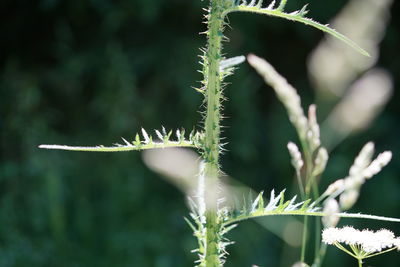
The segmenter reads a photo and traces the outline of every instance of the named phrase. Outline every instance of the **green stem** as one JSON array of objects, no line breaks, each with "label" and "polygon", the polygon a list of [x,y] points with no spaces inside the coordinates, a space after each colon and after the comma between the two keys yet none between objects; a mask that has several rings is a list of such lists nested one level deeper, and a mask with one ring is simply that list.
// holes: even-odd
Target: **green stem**
[{"label": "green stem", "polygon": [[358,259],[359,258],[356,254],[352,253],[354,252],[354,250],[353,248],[353,252],[351,252],[348,250],[338,242],[335,242],[334,245],[341,250],[351,256]]},{"label": "green stem", "polygon": [[[320,239],[321,227],[321,222],[320,218],[315,218],[315,243],[314,258],[314,262],[318,261],[320,256],[321,256],[319,252],[320,252],[321,238]],[[312,192],[313,190],[314,199],[318,199],[319,195],[318,183],[317,182],[315,178],[314,181],[312,185],[313,189]]]},{"label": "green stem", "polygon": [[[205,123],[205,128],[204,151],[203,158],[205,162],[205,169],[204,169],[206,185],[216,185],[219,175],[219,159],[220,127],[220,104],[222,96],[221,87],[220,62],[222,57],[221,55],[222,43],[222,34],[224,23],[224,15],[223,0],[210,0],[210,10],[208,20],[208,42],[205,56],[207,65],[204,73],[206,84],[206,101],[207,105]],[[217,201],[215,194],[206,188],[205,194],[206,208],[206,242],[205,261],[204,263],[206,267],[218,267],[222,265],[219,255],[218,234]]]},{"label": "green stem", "polygon": [[321,266],[326,254],[327,248],[327,244],[323,243],[321,243],[320,249],[318,255],[318,257],[316,257],[314,264],[311,266],[315,267],[319,267]]},{"label": "green stem", "polygon": [[300,262],[305,262],[305,255],[306,249],[307,235],[308,217],[309,216],[304,216],[304,222],[303,227],[302,240],[301,257]]},{"label": "green stem", "polygon": [[213,0],[211,3],[208,25],[208,42],[206,54],[208,65],[206,76],[206,94],[207,106],[205,124],[205,161],[218,168],[219,152],[220,130],[220,105],[222,94],[221,89],[220,64],[221,59],[223,20],[224,19],[222,14],[223,10],[221,7],[221,0]]},{"label": "green stem", "polygon": [[[308,199],[310,195],[310,187],[308,182],[312,177],[313,164],[312,159],[312,155],[310,151],[306,141],[305,140],[301,140],[302,147],[304,152],[306,164],[306,178],[305,180],[306,184],[305,191],[305,195],[306,199]],[[307,241],[308,216],[306,215],[304,219],[303,231],[302,238],[301,259],[301,262],[305,262],[305,256]]]},{"label": "green stem", "polygon": [[222,266],[221,262],[220,261],[218,245],[218,231],[217,216],[215,211],[210,211],[206,212],[206,232],[207,230],[206,238],[207,242],[206,244],[205,267],[217,267]]},{"label": "green stem", "polygon": [[361,267],[362,267],[362,259],[358,258],[358,266]]},{"label": "green stem", "polygon": [[303,201],[307,199],[306,198],[304,190],[304,186],[303,184],[300,170],[296,169],[296,176],[298,183],[300,194],[301,197]]},{"label": "green stem", "polygon": [[366,259],[364,258],[369,258],[375,256],[391,251],[397,249],[397,247],[395,246],[393,247],[383,251],[372,254],[367,255],[363,258]]}]

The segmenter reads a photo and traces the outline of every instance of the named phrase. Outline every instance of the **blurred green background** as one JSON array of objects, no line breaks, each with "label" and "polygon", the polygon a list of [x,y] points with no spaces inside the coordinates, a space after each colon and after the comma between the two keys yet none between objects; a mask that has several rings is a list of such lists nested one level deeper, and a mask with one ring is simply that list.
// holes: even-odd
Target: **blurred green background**
[{"label": "blurred green background", "polygon": [[[147,266],[166,267],[191,266],[197,255],[189,252],[196,247],[196,241],[183,219],[188,214],[184,194],[145,166],[138,152],[111,154],[46,151],[36,148],[41,143],[80,145],[111,144],[123,137],[130,140],[141,127],[151,130],[163,125],[168,129],[201,127],[199,111],[202,99],[190,86],[199,86],[199,48],[205,45],[203,17],[202,8],[207,7],[207,1],[191,0],[35,0],[1,0],[0,8],[0,266]],[[224,134],[229,142],[222,160],[223,171],[256,190],[293,188],[293,172],[285,144],[290,140],[298,140],[284,110],[272,92],[247,64],[242,64],[234,76],[228,78],[229,85],[225,92],[229,100],[225,107]],[[376,142],[378,152],[389,149],[394,152],[393,161],[381,174],[364,185],[360,199],[352,210],[400,218],[400,106],[400,66],[399,1],[391,7],[392,17],[381,45],[381,56],[377,64],[390,72],[394,80],[394,95],[384,111],[367,130],[353,135],[335,148],[326,173],[322,178],[322,189],[338,178],[344,177],[361,147],[369,140]],[[307,57],[324,35],[317,30],[278,19],[248,14],[234,14],[229,17],[232,28],[225,33],[232,41],[224,45],[228,56],[245,55],[252,52],[268,59],[299,91],[303,98],[304,106],[312,103],[314,94],[307,75],[306,65]],[[253,220],[242,224],[228,236],[237,243],[229,248],[230,256],[226,266],[291,266],[284,259],[296,259],[300,249],[288,246],[278,237]],[[292,0],[288,8],[292,10],[310,2],[311,17],[327,23],[348,1]],[[325,266],[355,266],[355,260],[330,247]],[[400,254],[393,252],[368,261],[367,265],[392,267],[400,265]],[[342,224],[353,224],[374,229],[388,227],[400,236],[400,225],[391,223],[343,220]]]}]

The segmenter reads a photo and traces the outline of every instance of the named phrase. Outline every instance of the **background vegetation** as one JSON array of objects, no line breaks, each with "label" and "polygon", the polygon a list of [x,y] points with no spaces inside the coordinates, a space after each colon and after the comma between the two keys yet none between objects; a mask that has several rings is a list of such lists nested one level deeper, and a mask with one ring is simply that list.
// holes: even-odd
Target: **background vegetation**
[{"label": "background vegetation", "polygon": [[[42,143],[55,143],[77,145],[111,144],[121,136],[132,139],[140,127],[150,129],[159,128],[160,122],[168,129],[199,127],[201,97],[190,87],[199,85],[198,48],[205,45],[205,38],[197,33],[204,31],[202,7],[206,7],[207,1],[169,0],[91,0],[38,0],[34,1],[2,0],[0,7],[0,266],[158,266],[191,266],[196,257],[189,252],[197,244],[183,218],[188,212],[182,193],[143,164],[140,153],[101,154],[38,150],[37,146]],[[257,190],[291,188],[294,180],[286,143],[296,139],[285,112],[273,93],[247,65],[243,64],[229,80],[225,113],[228,117],[224,122],[229,151],[223,158],[223,171]],[[378,151],[389,149],[394,152],[394,160],[382,173],[364,186],[360,200],[352,210],[400,218],[400,109],[400,66],[399,1],[395,2],[392,8],[392,19],[382,42],[378,66],[385,68],[393,75],[395,86],[393,97],[383,113],[368,130],[352,136],[337,147],[322,181],[323,186],[346,175],[355,155],[368,140],[375,141]],[[312,103],[313,95],[305,67],[308,55],[322,37],[322,33],[304,26],[276,19],[248,14],[233,14],[230,18],[232,29],[226,32],[231,41],[225,45],[228,56],[243,55],[253,52],[268,59],[299,91],[306,105]],[[251,221],[243,224],[230,234],[237,243],[229,248],[231,256],[226,266],[290,266],[283,258],[291,259],[299,254],[298,249],[285,245],[280,239],[258,223]],[[291,2],[293,10],[309,2],[311,6],[311,16],[323,22],[329,21],[347,1],[298,1]],[[353,259],[330,248],[325,266],[354,266]],[[369,260],[371,266],[399,266],[400,254],[391,253]],[[343,222],[376,229],[383,227],[391,228],[400,236],[400,225],[347,220]]]}]

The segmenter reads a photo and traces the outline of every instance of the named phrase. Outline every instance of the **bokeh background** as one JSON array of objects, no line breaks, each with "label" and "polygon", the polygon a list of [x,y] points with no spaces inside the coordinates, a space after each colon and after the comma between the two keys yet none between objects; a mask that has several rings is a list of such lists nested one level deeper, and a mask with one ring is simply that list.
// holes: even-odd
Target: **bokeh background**
[{"label": "bokeh background", "polygon": [[[196,241],[183,219],[189,213],[182,192],[144,164],[141,152],[110,154],[38,150],[38,144],[108,145],[119,141],[121,136],[131,140],[140,128],[151,129],[201,128],[201,117],[198,111],[203,98],[190,87],[200,85],[199,48],[205,45],[205,36],[197,34],[205,30],[202,8],[207,7],[207,1],[191,0],[33,0],[1,0],[0,5],[0,267],[23,266],[147,266],[166,267],[191,266],[197,255],[189,252],[196,247]],[[290,196],[296,194],[292,169],[286,145],[289,140],[298,140],[282,106],[273,93],[247,64],[242,64],[233,77],[228,78],[225,127],[224,134],[229,143],[221,164],[225,173],[258,191],[288,188]],[[374,140],[378,151],[393,150],[394,159],[383,172],[363,186],[361,197],[352,211],[395,217],[400,217],[400,106],[400,38],[399,1],[395,1],[389,8],[391,19],[381,32],[383,38],[378,47],[379,57],[365,69],[356,71],[350,85],[376,64],[393,83],[392,95],[387,105],[378,106],[382,111],[373,122],[336,140],[328,169],[320,181],[322,189],[335,180],[346,176],[354,158],[367,141]],[[266,58],[299,90],[305,107],[314,102],[318,104],[320,122],[329,121],[329,113],[346,93],[324,92],[325,86],[317,86],[308,70],[310,56],[323,38],[323,33],[302,25],[278,19],[248,14],[232,14],[229,18],[231,26],[225,33],[232,42],[224,44],[227,56],[245,55],[251,52]],[[291,266],[299,255],[299,248],[286,242],[288,219],[269,219],[244,222],[228,236],[237,243],[229,248],[230,256],[226,266]],[[326,24],[350,1],[291,0],[287,8],[292,11],[310,2],[310,16]],[[355,266],[355,260],[330,247],[324,266]],[[400,253],[393,252],[368,260],[367,266],[400,266]],[[346,219],[341,222],[377,230],[382,227],[390,228],[400,236],[399,224]],[[357,97],[366,107],[370,105],[371,97],[363,93]],[[327,132],[326,142],[341,134]],[[346,113],[357,122],[361,113]],[[295,227],[289,235],[300,232]],[[383,23],[378,19],[372,19],[376,24]],[[372,8],[363,11],[368,15]]]}]

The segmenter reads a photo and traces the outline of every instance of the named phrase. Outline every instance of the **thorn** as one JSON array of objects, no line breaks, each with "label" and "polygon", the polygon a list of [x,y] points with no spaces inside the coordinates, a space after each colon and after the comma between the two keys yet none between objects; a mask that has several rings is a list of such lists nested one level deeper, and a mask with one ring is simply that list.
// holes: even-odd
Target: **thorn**
[{"label": "thorn", "polygon": [[282,11],[283,11],[286,4],[287,0],[281,0],[280,4],[277,9],[277,10]]},{"label": "thorn", "polygon": [[272,10],[274,8],[275,4],[275,0],[273,1],[272,1],[268,7],[267,8],[267,9]]},{"label": "thorn", "polygon": [[310,11],[306,10],[308,6],[308,4],[307,4],[305,5],[304,5],[300,11],[299,10],[298,15],[302,17],[308,13]]},{"label": "thorn", "polygon": [[162,142],[163,140],[163,135],[157,130],[155,130],[157,136]]},{"label": "thorn", "polygon": [[150,141],[149,135],[148,135],[146,131],[142,128],[141,131],[142,129],[142,134],[145,140],[145,143],[149,143]]},{"label": "thorn", "polygon": [[126,145],[131,147],[133,145],[127,141],[127,140],[122,137],[121,137],[124,142]]}]

